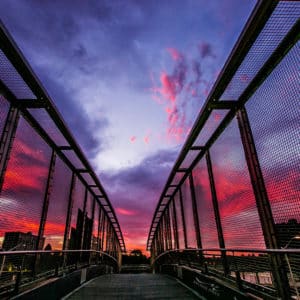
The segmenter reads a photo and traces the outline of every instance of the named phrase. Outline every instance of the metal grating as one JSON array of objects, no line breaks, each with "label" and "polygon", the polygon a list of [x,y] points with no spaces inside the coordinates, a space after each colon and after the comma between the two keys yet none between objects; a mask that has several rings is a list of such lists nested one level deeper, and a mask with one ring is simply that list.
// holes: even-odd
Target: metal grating
[{"label": "metal grating", "polygon": [[283,1],[278,3],[277,7],[254,43],[226,89],[220,99],[223,100],[237,100],[242,93],[258,72],[282,40],[299,18],[300,12],[300,5],[299,1]]},{"label": "metal grating", "polygon": [[174,215],[173,200],[170,202],[169,209],[170,226],[171,234],[171,248],[174,249],[176,248],[175,238],[174,225]]},{"label": "metal grating", "polygon": [[0,94],[0,137],[2,134],[2,132],[4,128],[5,123],[9,109],[10,106],[8,101],[3,97]]},{"label": "metal grating", "polygon": [[100,211],[100,207],[96,200],[95,204],[94,217],[93,227],[92,236],[91,245],[91,249],[98,250],[99,250],[99,223]]},{"label": "metal grating", "polygon": [[[87,185],[94,185],[95,183],[93,179],[89,173],[82,173],[81,175],[85,181],[86,181]],[[99,191],[99,188],[98,189]]]},{"label": "metal grating", "polygon": [[[32,243],[26,247],[26,250],[34,250],[36,245],[34,243],[37,239],[47,179],[48,177],[48,169],[50,162],[51,150],[26,121],[21,116],[13,144],[10,157],[4,179],[3,188],[1,192],[0,203],[0,240],[3,240],[6,232],[20,232],[21,235],[26,235],[29,231]],[[6,250],[10,249],[8,245]]]},{"label": "metal grating", "polygon": [[172,183],[174,185],[178,185],[183,177],[185,173],[183,172],[177,172],[173,178]]},{"label": "metal grating", "polygon": [[76,181],[72,197],[73,199],[73,207],[72,209],[71,220],[69,238],[69,249],[80,249],[81,247],[81,239],[83,231],[83,214],[84,204],[85,192],[85,188],[81,181],[77,178],[76,177]]},{"label": "metal grating", "polygon": [[36,97],[31,90],[24,81],[20,75],[13,66],[7,58],[1,49],[0,50],[0,79],[10,90],[18,99],[36,99]]},{"label": "metal grating", "polygon": [[27,109],[30,113],[39,124],[47,133],[57,146],[69,146],[69,144],[66,140],[65,138],[58,128],[55,123],[51,118],[48,113],[45,109]]},{"label": "metal grating", "polygon": [[265,246],[259,217],[254,196],[242,145],[236,119],[234,119],[215,143],[210,150],[216,189],[225,242],[227,248],[247,248],[250,244],[252,248],[264,248]]},{"label": "metal grating", "polygon": [[78,157],[74,151],[75,150],[65,150],[61,152],[65,153],[64,154],[68,159],[75,167],[75,168],[80,169],[84,169],[84,166],[82,162]]},{"label": "metal grating", "polygon": [[71,180],[72,173],[65,164],[57,156],[56,160],[55,169],[53,176],[53,180],[51,192],[49,202],[47,218],[44,231],[45,243],[44,242],[45,248],[48,244],[52,250],[62,250],[64,237],[65,227],[66,222],[69,199],[69,195]]},{"label": "metal grating", "polygon": [[199,220],[199,224],[202,244],[203,248],[219,248],[218,237],[214,213],[213,205],[211,195],[210,185],[206,163],[204,157],[196,166],[193,171],[193,175],[196,197],[198,214]]},{"label": "metal grating", "polygon": [[189,168],[200,152],[199,150],[189,150],[189,151],[183,161],[180,166],[180,168]]},{"label": "metal grating", "polygon": [[186,229],[187,245],[190,248],[197,248],[197,244],[196,237],[194,221],[193,210],[190,185],[189,178],[188,176],[187,178],[184,182],[181,188],[182,192],[182,198],[183,204],[184,210],[183,208],[184,213]]},{"label": "metal grating", "polygon": [[177,225],[178,239],[179,245],[179,249],[183,249],[185,248],[184,237],[183,227],[182,214],[180,202],[180,199],[179,192],[177,192],[174,199],[175,203],[175,208]]},{"label": "metal grating", "polygon": [[246,105],[260,163],[264,177],[266,187],[280,241],[280,246],[284,248],[292,237],[300,234],[300,199],[299,182],[300,178],[299,171],[300,152],[299,125],[299,89],[300,75],[299,71],[300,59],[300,43],[298,42],[290,51],[251,98]]},{"label": "metal grating", "polygon": [[208,119],[197,137],[193,144],[193,146],[205,146],[208,140],[215,131],[226,116],[229,111],[230,110],[214,110],[216,111],[212,111]]}]

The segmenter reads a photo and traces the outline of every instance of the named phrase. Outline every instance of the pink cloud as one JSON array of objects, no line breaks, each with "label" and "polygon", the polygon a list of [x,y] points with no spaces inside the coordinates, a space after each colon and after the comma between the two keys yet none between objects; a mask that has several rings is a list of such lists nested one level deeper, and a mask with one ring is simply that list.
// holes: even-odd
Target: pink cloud
[{"label": "pink cloud", "polygon": [[176,80],[164,72],[162,72],[160,78],[162,86],[162,87],[160,91],[163,96],[167,99],[171,100],[173,103],[176,99],[176,94],[177,96],[176,87]]},{"label": "pink cloud", "polygon": [[131,136],[130,138],[130,142],[133,143],[135,142],[137,138],[135,137],[137,136]]},{"label": "pink cloud", "polygon": [[131,216],[136,215],[136,212],[132,210],[122,208],[118,207],[116,209],[117,213],[122,214],[120,215]]},{"label": "pink cloud", "polygon": [[150,134],[146,135],[144,138],[144,142],[145,144],[149,144],[150,138]]},{"label": "pink cloud", "polygon": [[183,56],[177,49],[173,48],[167,48],[167,50],[170,54],[172,58],[175,61],[179,61],[177,60],[183,59]]}]

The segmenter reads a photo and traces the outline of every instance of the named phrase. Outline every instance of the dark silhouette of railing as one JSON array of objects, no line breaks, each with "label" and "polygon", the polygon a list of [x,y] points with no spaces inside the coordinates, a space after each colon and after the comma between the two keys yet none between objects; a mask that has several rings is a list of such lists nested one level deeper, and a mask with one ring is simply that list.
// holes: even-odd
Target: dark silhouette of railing
[{"label": "dark silhouette of railing", "polygon": [[104,266],[110,264],[115,272],[120,267],[122,254],[126,251],[122,233],[114,210],[102,185],[81,149],[70,132],[46,91],[41,84],[1,22],[0,25],[0,250],[0,264],[0,287],[11,291],[13,282],[15,294],[24,281],[34,281],[38,278],[60,273],[74,267],[78,268],[87,264],[96,263]]},{"label": "dark silhouette of railing", "polygon": [[[209,272],[221,273],[225,281],[237,270],[236,278],[244,283],[257,273],[268,272],[270,280],[264,283],[256,280],[257,284],[267,286],[271,295],[289,300],[292,295],[299,298],[300,278],[299,258],[300,238],[300,195],[297,187],[299,179],[299,145],[298,141],[299,103],[299,29],[300,3],[295,1],[259,1],[256,6],[208,97],[172,170],[161,195],[153,217],[147,243],[157,270],[163,270],[173,259],[178,264],[193,265]],[[273,249],[290,248],[293,254]],[[252,256],[253,249],[261,249]],[[235,249],[233,254],[229,248]],[[248,277],[244,273],[252,273]],[[237,263],[237,269],[232,268]],[[209,251],[213,248],[219,250]]]},{"label": "dark silhouette of railing", "polygon": [[72,285],[62,289],[60,296],[56,294],[56,298],[63,296],[84,282],[94,277],[104,274],[118,272],[120,267],[117,259],[103,251],[87,250],[66,250],[58,251],[41,250],[39,251],[10,251],[0,252],[1,269],[0,270],[0,298],[16,295],[31,288],[38,286],[41,282],[62,277],[67,277],[77,271],[79,271],[77,282],[73,280]]}]

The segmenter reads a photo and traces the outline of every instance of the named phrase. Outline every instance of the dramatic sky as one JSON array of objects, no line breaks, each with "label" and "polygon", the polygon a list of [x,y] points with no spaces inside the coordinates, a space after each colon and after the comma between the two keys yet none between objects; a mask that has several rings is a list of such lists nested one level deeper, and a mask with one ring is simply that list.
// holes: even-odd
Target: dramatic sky
[{"label": "dramatic sky", "polygon": [[255,0],[212,0],[158,1],[146,0],[74,1],[0,0],[0,17],[47,90],[83,150],[99,176],[116,211],[128,249],[139,248],[144,249],[153,213],[164,184],[190,129],[214,82],[255,4]]}]

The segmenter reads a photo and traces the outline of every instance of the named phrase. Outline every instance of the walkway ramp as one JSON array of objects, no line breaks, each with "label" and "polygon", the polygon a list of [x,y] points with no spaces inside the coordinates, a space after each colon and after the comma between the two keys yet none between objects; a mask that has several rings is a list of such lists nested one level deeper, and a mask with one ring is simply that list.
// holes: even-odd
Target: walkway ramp
[{"label": "walkway ramp", "polygon": [[110,274],[108,275],[101,276],[91,281],[82,287],[65,299],[115,299],[121,299],[123,300],[132,299],[199,299],[194,293],[180,284],[177,280],[166,275],[156,274]]}]

